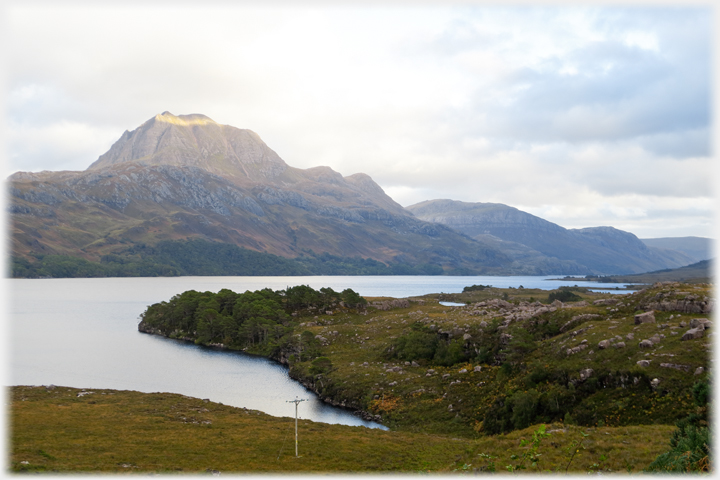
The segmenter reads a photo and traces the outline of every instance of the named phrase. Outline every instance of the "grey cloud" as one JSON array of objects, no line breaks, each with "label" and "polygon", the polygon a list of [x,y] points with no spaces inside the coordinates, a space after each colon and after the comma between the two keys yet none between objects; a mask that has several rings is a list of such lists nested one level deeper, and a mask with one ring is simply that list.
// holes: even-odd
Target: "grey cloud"
[{"label": "grey cloud", "polygon": [[[461,137],[491,136],[493,140],[521,144],[531,142],[558,142],[619,141],[641,137],[653,137],[653,141],[642,143],[655,152],[667,143],[666,155],[709,155],[710,139],[708,131],[710,120],[710,25],[707,9],[609,9],[593,10],[595,26],[609,33],[610,39],[581,44],[563,55],[547,58],[538,65],[519,68],[501,83],[490,88],[485,84],[478,88],[468,105],[448,116]],[[469,21],[456,23],[436,40],[437,52],[450,56],[467,51],[504,50],[503,42],[512,40],[502,35],[491,35],[481,32]],[[638,31],[656,36],[660,51],[624,44],[623,34]],[[686,148],[677,148],[675,138],[682,136],[693,143]],[[553,30],[551,34],[556,42],[567,34]],[[537,20],[555,9],[536,11]],[[573,75],[562,71],[571,67],[578,71]],[[671,138],[664,141],[657,137],[667,133]]]},{"label": "grey cloud", "polygon": [[709,155],[711,135],[708,127],[696,129],[644,136],[638,138],[638,144],[642,146],[645,150],[659,156],[669,156],[682,159],[692,157],[700,157]]},{"label": "grey cloud", "polygon": [[[578,57],[578,75],[564,75],[554,69],[544,72],[524,70],[510,80],[509,88],[523,87],[522,92],[509,105],[498,105],[483,99],[484,93],[480,91],[475,109],[492,118],[483,128],[489,133],[500,136],[518,136],[528,140],[558,141],[619,140],[637,136],[707,127],[709,123],[710,91],[708,70],[686,67],[693,72],[692,77],[681,72],[677,65],[673,68],[655,54],[617,45],[587,48],[576,52],[569,58]],[[597,70],[604,62],[611,65],[606,73]]]}]

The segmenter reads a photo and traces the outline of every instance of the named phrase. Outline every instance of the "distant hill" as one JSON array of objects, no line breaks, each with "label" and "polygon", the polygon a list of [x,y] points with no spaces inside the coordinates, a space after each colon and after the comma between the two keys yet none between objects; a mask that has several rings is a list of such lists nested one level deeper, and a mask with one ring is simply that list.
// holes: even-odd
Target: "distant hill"
[{"label": "distant hill", "polygon": [[714,261],[711,259],[701,261],[694,264],[674,269],[668,269],[632,275],[612,276],[604,276],[591,279],[603,282],[614,283],[635,283],[652,284],[658,282],[664,282],[668,281],[690,283],[713,283],[713,275]]},{"label": "distant hill", "polygon": [[430,200],[407,207],[418,219],[443,224],[476,239],[487,241],[488,234],[504,241],[522,245],[554,261],[572,262],[576,265],[590,269],[595,273],[640,273],[665,268],[673,268],[693,263],[693,258],[683,252],[648,246],[632,234],[610,227],[596,227],[580,229],[568,229],[507,205],[492,203],[472,203],[449,200]]},{"label": "distant hill", "polygon": [[690,257],[695,261],[707,260],[713,258],[713,240],[709,238],[689,236],[690,237],[651,238],[653,239],[641,239],[642,242],[651,247],[663,249],[679,251]]}]

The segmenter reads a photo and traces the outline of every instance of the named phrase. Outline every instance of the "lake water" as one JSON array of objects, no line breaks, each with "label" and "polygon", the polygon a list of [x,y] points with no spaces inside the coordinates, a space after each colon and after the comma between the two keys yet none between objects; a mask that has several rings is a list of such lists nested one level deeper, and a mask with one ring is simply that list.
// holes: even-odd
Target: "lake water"
[{"label": "lake water", "polygon": [[[216,292],[223,288],[241,292],[269,287],[274,290],[302,284],[315,288],[330,287],[337,291],[350,288],[365,296],[405,297],[433,293],[459,293],[464,286],[476,284],[551,289],[569,283],[548,281],[548,277],[346,276],[314,276],[310,277],[200,277],[65,279],[6,279],[7,311],[7,385],[54,385],[85,388],[106,388],[147,392],[168,392],[203,398],[229,405],[259,410],[275,416],[294,416],[294,405],[286,402],[297,397],[310,399],[299,406],[299,417],[321,422],[379,427],[344,410],[330,407],[288,376],[286,368],[266,359],[203,347],[138,332],[139,315],[151,304],[168,300],[174,295],[191,289]],[[579,280],[572,284],[587,285]],[[604,285],[586,284],[596,288]]]}]

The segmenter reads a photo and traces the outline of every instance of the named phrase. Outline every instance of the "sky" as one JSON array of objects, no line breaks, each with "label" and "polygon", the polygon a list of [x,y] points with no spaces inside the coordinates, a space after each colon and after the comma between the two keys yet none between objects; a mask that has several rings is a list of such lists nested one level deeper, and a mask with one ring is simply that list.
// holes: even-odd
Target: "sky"
[{"label": "sky", "polygon": [[254,131],[290,165],[302,169],[325,164],[344,175],[365,172],[402,206],[439,198],[507,204],[568,228],[612,226],[645,238],[691,236],[716,237],[713,102],[713,27],[718,13],[707,4],[657,3],[627,8],[614,3],[577,6],[558,4],[501,7],[485,3],[291,3],[212,2],[199,8],[181,2],[127,3],[7,1],[2,8],[3,54],[5,177],[17,171],[85,170],[127,130],[132,130],[158,113],[203,113],[217,122]]}]

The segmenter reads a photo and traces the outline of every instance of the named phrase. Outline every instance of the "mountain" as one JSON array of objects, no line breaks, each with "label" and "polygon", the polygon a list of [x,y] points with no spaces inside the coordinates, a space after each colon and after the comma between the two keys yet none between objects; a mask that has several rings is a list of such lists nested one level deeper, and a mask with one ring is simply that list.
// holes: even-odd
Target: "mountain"
[{"label": "mountain", "polygon": [[662,249],[673,250],[681,252],[697,261],[707,260],[713,258],[713,240],[708,238],[690,236],[688,237],[678,237],[645,239],[641,239],[642,242],[651,247]]},{"label": "mountain", "polygon": [[597,274],[617,274],[640,273],[661,269],[679,267],[693,263],[694,259],[682,252],[648,246],[632,234],[610,227],[597,227],[578,229],[567,229],[507,205],[492,203],[472,203],[449,200],[429,200],[405,208],[419,219],[448,226],[471,237],[489,243],[491,237],[523,246],[537,254],[556,261],[572,262]]},{"label": "mountain", "polygon": [[303,170],[289,166],[252,131],[219,124],[204,115],[175,115],[165,112],[150,119],[134,130],[124,132],[117,142],[85,171],[15,173],[9,178],[12,221],[12,254],[30,261],[39,255],[65,255],[94,261],[131,251],[136,247],[170,241],[207,240],[291,258],[311,253],[368,258],[390,264],[428,265],[437,271],[473,273],[514,273],[513,260],[497,248],[458,233],[448,227],[419,220],[393,201],[370,177],[362,173],[346,176],[322,166]]}]

